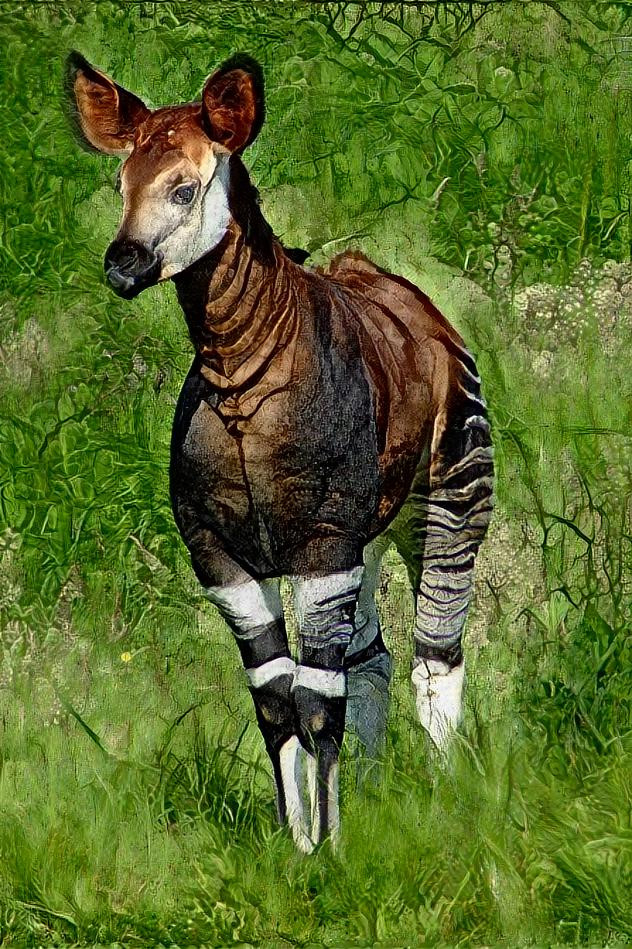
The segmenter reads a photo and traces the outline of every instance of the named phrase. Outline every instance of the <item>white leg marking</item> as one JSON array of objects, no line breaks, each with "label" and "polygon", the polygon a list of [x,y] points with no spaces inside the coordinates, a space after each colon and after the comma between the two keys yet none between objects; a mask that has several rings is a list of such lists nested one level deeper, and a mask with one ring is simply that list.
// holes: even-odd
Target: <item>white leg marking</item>
[{"label": "white leg marking", "polygon": [[[339,843],[340,827],[339,804],[339,763],[335,762],[331,767],[328,777],[327,791],[328,803],[328,823],[327,832],[331,838],[332,846],[336,851]],[[311,805],[312,839],[315,843],[319,843],[320,817],[320,812],[318,796],[318,786],[317,763],[315,756],[307,754],[306,761],[306,772],[308,789]]]},{"label": "white leg marking", "polygon": [[308,754],[306,768],[308,790],[310,801],[311,818],[312,826],[312,839],[318,842],[320,818],[320,813],[317,790],[317,769],[316,758],[312,755]]},{"label": "white leg marking", "polygon": [[313,851],[314,845],[309,832],[302,795],[303,777],[305,770],[306,759],[313,760],[301,745],[297,736],[292,736],[283,745],[279,754],[280,767],[288,821],[297,848],[304,853],[309,853]]},{"label": "white leg marking", "polygon": [[344,673],[326,669],[298,665],[297,668],[293,687],[301,686],[317,692],[325,697],[344,697],[346,693],[346,678]]},{"label": "white leg marking", "polygon": [[[345,651],[352,639],[353,631],[352,617],[355,610],[364,567],[358,566],[350,570],[338,572],[319,577],[291,577],[301,641],[301,656],[305,655],[307,648],[317,651],[321,645],[342,645]],[[333,764],[327,778],[327,788],[319,787],[318,763],[315,757],[309,756],[307,770],[308,784],[312,807],[312,839],[319,844],[321,817],[318,799],[321,793],[325,792],[327,796],[327,827],[323,830],[331,836],[334,847],[339,828],[338,785],[338,765]],[[313,690],[325,698],[344,698],[346,694],[346,677],[340,668],[336,669],[316,668],[298,665],[294,686],[302,686]]]},{"label": "white leg marking", "polygon": [[445,663],[439,660],[421,660],[411,674],[416,693],[416,705],[420,722],[440,750],[445,750],[451,736],[458,725],[461,715],[464,678],[464,662],[452,669]]},{"label": "white leg marking", "polygon": [[328,777],[328,830],[331,840],[333,849],[337,850],[339,842],[340,821],[339,810],[339,764],[337,760],[331,767]]},{"label": "white leg marking", "polygon": [[241,628],[250,629],[273,624],[281,618],[283,611],[278,580],[267,580],[259,581],[251,580],[244,583],[218,587],[209,587],[206,591],[208,598],[215,604],[226,619]]},{"label": "white leg marking", "polygon": [[258,667],[253,667],[245,670],[252,688],[260,688],[277,677],[288,674],[294,676],[296,668],[294,660],[289,657],[279,657],[269,661]]}]

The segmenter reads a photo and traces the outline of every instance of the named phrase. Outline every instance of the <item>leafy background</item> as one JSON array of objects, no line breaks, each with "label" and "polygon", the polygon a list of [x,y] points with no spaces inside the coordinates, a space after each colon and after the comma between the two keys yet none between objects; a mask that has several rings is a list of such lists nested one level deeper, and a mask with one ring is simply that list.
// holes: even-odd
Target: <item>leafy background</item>
[{"label": "leafy background", "polygon": [[[1,151],[0,382],[0,946],[338,946],[628,945],[632,937],[631,389],[632,295],[631,241],[632,7],[622,2],[235,3],[5,3],[0,7]],[[416,727],[409,682],[411,609],[401,564],[388,555],[379,604],[397,665],[386,754],[361,788],[352,748],[344,765],[342,854],[300,858],[274,820],[271,780],[232,639],[195,584],[170,514],[166,474],[171,416],[192,353],[172,286],[154,288],[129,305],[104,287],[101,258],[118,222],[114,160],[81,153],[69,133],[62,94],[63,59],[74,47],[154,105],[195,99],[208,72],[235,50],[258,56],[266,71],[268,120],[247,158],[273,228],[288,244],[306,247],[318,264],[350,245],[421,285],[456,323],[476,355],[493,419],[498,476],[497,512],[480,561],[466,644],[469,678],[466,720],[449,770],[440,770]]]}]

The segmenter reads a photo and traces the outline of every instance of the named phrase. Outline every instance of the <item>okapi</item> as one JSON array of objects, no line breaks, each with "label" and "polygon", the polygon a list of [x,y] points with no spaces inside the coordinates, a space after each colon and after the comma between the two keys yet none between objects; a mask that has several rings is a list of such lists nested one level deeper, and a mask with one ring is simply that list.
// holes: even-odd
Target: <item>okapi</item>
[{"label": "okapi", "polygon": [[[86,146],[124,159],[119,175],[123,220],[105,255],[106,279],[117,294],[130,299],[157,282],[173,279],[196,353],[178,401],[172,437],[170,480],[174,516],[200,582],[234,634],[247,675],[258,722],[274,771],[280,820],[289,824],[297,846],[306,853],[327,836],[338,837],[338,759],[346,723],[373,755],[385,732],[391,660],[381,635],[374,597],[381,555],[393,539],[407,565],[416,596],[414,684],[418,717],[436,745],[444,749],[460,718],[464,669],[461,641],[472,587],[474,559],[491,517],[493,472],[490,429],[474,360],[457,333],[418,287],[377,267],[361,253],[346,251],[323,269],[304,266],[305,254],[285,249],[261,214],[258,195],[239,156],[260,131],[264,116],[263,73],[254,59],[237,54],[205,81],[201,101],[153,110],[74,52],[68,59],[68,77],[79,131]],[[290,579],[299,627],[299,656],[291,657],[278,583],[283,575]]]}]

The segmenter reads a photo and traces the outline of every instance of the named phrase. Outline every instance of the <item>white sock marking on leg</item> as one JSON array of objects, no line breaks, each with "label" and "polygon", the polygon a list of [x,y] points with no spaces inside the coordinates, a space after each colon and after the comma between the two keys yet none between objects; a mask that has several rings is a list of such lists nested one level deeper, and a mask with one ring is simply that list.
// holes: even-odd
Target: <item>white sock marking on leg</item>
[{"label": "white sock marking on leg", "polygon": [[331,838],[332,846],[336,851],[339,843],[340,820],[339,811],[339,765],[337,761],[331,767],[328,777],[328,832]]},{"label": "white sock marking on leg", "polygon": [[416,705],[419,718],[422,725],[439,749],[444,750],[461,717],[464,676],[464,662],[452,669],[445,663],[438,660],[421,660],[413,671],[411,676],[416,692]]},{"label": "white sock marking on leg", "polygon": [[[328,823],[327,832],[331,838],[332,846],[336,851],[339,841],[340,827],[339,804],[339,764],[336,760],[329,772],[327,785],[328,811]],[[319,837],[320,827],[320,813],[318,789],[318,783],[317,762],[315,757],[308,754],[306,760],[306,767],[307,783],[311,804],[311,811],[312,827],[311,838],[315,844],[321,842]]]},{"label": "white sock marking on leg", "polygon": [[314,842],[319,842],[319,835],[320,813],[317,790],[317,769],[316,760],[313,755],[308,754],[306,764],[307,783],[310,801],[311,821],[311,825],[312,829],[311,836]]},{"label": "white sock marking on leg", "polygon": [[288,822],[297,848],[304,853],[310,853],[314,848],[314,844],[310,836],[302,794],[303,778],[305,771],[306,758],[310,757],[301,745],[297,736],[293,736],[284,743],[279,753],[279,760]]}]

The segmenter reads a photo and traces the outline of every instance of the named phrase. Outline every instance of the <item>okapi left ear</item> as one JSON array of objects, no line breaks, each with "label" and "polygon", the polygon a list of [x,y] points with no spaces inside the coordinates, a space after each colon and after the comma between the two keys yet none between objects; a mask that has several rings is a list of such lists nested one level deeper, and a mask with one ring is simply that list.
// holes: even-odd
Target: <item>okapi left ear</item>
[{"label": "okapi left ear", "polygon": [[231,153],[239,153],[255,139],[263,123],[264,117],[264,85],[263,72],[259,64],[249,56],[238,54],[226,62],[206,80],[202,95],[202,114],[204,129],[210,138],[226,147]]},{"label": "okapi left ear", "polygon": [[121,156],[125,156],[132,151],[135,130],[151,112],[139,98],[116,83],[106,75],[92,66],[80,53],[73,51],[68,56],[66,66],[66,86],[71,100],[76,106],[76,111],[71,117],[83,143],[88,149]]}]

